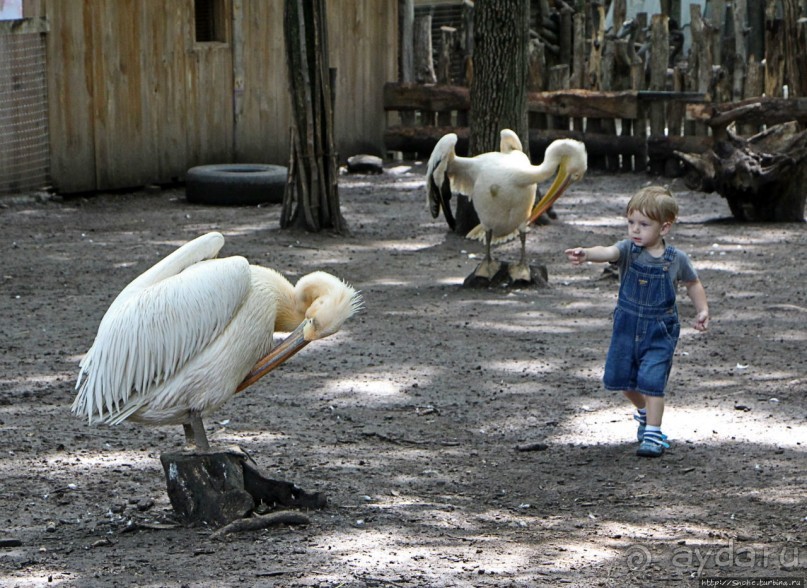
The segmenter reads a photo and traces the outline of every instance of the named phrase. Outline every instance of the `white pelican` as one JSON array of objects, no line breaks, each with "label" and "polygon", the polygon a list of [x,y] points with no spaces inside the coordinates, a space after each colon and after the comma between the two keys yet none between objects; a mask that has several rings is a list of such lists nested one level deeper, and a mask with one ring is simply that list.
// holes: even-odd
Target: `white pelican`
[{"label": "white pelican", "polygon": [[[114,424],[127,420],[153,425],[183,424],[188,445],[204,450],[209,448],[202,419],[238,392],[285,361],[310,342],[333,334],[362,304],[360,295],[343,281],[321,271],[302,276],[295,286],[274,270],[250,264],[240,256],[214,259],[225,242],[221,233],[211,232],[188,242],[132,281],[114,300],[101,321],[94,343],[81,362],[72,411],[94,422]],[[292,332],[283,342],[273,349],[273,332]]]},{"label": "white pelican", "polygon": [[[526,234],[529,226],[560,197],[570,184],[582,178],[587,168],[587,156],[584,144],[576,140],[560,139],[552,142],[546,150],[544,161],[538,167],[531,164],[516,133],[508,128],[501,131],[500,151],[481,154],[470,158],[455,155],[456,134],[447,134],[438,141],[430,157],[427,168],[427,196],[432,216],[436,218],[441,208],[446,209],[448,189],[446,178],[450,181],[450,191],[457,191],[468,195],[480,219],[480,225],[467,234],[469,238],[483,237],[485,241],[485,258],[474,271],[474,276],[489,280],[499,272],[502,263],[493,261],[490,252],[491,242],[505,240],[516,232],[521,240],[521,257],[519,263],[508,268],[512,281],[530,281],[530,271],[526,256]],[[549,178],[557,169],[557,175],[544,196],[535,204],[537,184]]]}]

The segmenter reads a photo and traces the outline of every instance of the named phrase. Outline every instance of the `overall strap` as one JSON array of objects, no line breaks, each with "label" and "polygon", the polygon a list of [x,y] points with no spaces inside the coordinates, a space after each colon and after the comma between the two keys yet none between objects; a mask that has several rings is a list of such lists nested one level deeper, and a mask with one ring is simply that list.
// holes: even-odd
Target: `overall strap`
[{"label": "overall strap", "polygon": [[671,263],[675,258],[677,254],[676,249],[672,246],[668,246],[665,248],[664,259],[669,263]]}]

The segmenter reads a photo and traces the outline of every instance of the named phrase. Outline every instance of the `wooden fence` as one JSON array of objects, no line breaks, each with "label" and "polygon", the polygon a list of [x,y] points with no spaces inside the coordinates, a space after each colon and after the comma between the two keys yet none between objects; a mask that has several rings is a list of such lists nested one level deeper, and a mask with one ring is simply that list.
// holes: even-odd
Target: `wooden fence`
[{"label": "wooden fence", "polygon": [[[28,184],[22,182],[23,169],[17,161],[29,158],[30,129],[19,124],[19,113],[35,103],[27,92],[32,83],[21,84],[18,72],[30,69],[26,62],[12,68],[10,50],[0,54],[6,62],[0,68],[0,98],[19,105],[11,115],[0,114],[0,195],[47,185],[63,193],[127,188],[183,181],[187,169],[195,165],[232,162],[288,164],[291,117],[283,35],[283,0],[67,0],[24,0],[24,19],[0,25],[0,49],[5,49],[25,34],[41,45],[44,84],[37,84],[37,103],[44,102],[44,151],[49,158]],[[346,157],[357,152],[383,152],[382,84],[395,78],[396,0],[336,0],[328,3],[330,65],[336,69],[335,128],[340,154]]]},{"label": "wooden fence", "polygon": [[[666,13],[625,17],[626,2],[613,2],[613,21],[624,25],[606,28],[605,6],[596,2],[585,2],[585,9],[575,12],[568,2],[534,2],[531,18],[530,70],[528,99],[530,152],[539,158],[548,143],[559,137],[577,138],[586,142],[590,167],[614,171],[650,171],[677,176],[682,166],[674,151],[700,153],[710,148],[732,122],[737,134],[751,135],[772,124],[792,120],[807,122],[807,22],[804,3],[794,0],[768,1],[764,12],[759,11],[760,3],[708,2],[711,15],[723,15],[723,20],[703,18],[700,4],[688,5],[690,45],[685,49],[680,27],[681,2],[666,2]],[[386,84],[383,96],[387,119],[385,147],[426,158],[443,133],[457,132],[462,150],[468,135],[469,79],[448,78],[451,70],[439,64],[458,60],[452,51],[466,52],[459,60],[471,61],[467,39],[466,29],[472,21],[465,12],[455,28],[443,26],[439,34],[415,35],[413,62],[422,63],[424,55],[437,54],[437,64],[429,80],[428,68],[420,67],[417,81]],[[416,33],[430,28],[428,12],[421,11],[413,27]],[[762,36],[764,44],[746,42]]]}]

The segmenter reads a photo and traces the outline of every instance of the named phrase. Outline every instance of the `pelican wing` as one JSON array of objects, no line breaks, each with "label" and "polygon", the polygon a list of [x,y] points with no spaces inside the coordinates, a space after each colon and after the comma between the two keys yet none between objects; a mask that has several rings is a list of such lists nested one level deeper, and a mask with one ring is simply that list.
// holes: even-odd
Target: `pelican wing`
[{"label": "pelican wing", "polygon": [[438,218],[441,208],[449,226],[453,230],[455,226],[455,220],[450,207],[451,191],[451,182],[449,174],[449,167],[455,156],[455,147],[457,140],[456,134],[450,133],[440,139],[436,145],[427,164],[427,203],[433,218]]},{"label": "pelican wing", "polygon": [[[130,397],[139,396],[145,400],[153,389],[172,377],[193,357],[220,335],[244,300],[250,288],[250,271],[248,261],[240,256],[221,259],[204,260],[154,283],[136,288],[125,297],[118,297],[102,319],[95,341],[81,363],[77,385],[78,393],[73,405],[73,413],[86,415],[92,423],[95,416],[100,421],[119,422],[140,407],[138,403],[129,403]],[[128,404],[126,414],[120,414],[121,407]]]},{"label": "pelican wing", "polygon": [[523,151],[523,147],[519,137],[515,132],[509,129],[503,129],[500,133],[500,152],[506,154],[515,151]]}]

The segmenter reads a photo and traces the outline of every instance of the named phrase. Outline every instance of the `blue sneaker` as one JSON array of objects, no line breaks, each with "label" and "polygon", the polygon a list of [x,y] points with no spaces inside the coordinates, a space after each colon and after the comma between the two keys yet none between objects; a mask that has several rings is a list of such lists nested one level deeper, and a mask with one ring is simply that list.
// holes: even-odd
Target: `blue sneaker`
[{"label": "blue sneaker", "polygon": [[637,456],[644,457],[660,457],[664,452],[666,448],[669,448],[669,444],[662,440],[661,442],[651,439],[647,439],[642,441],[636,453]]}]

